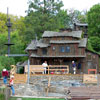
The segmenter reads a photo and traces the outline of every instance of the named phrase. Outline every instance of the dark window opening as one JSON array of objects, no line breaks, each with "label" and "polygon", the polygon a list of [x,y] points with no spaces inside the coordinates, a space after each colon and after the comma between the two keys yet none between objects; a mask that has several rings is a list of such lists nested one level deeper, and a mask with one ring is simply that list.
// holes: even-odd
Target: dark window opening
[{"label": "dark window opening", "polygon": [[65,50],[64,46],[60,46],[60,52],[65,52]]},{"label": "dark window opening", "polygon": [[92,56],[91,55],[87,55],[88,62],[89,61],[91,61],[92,60]]},{"label": "dark window opening", "polygon": [[43,49],[42,52],[43,55],[47,55],[47,49]]}]

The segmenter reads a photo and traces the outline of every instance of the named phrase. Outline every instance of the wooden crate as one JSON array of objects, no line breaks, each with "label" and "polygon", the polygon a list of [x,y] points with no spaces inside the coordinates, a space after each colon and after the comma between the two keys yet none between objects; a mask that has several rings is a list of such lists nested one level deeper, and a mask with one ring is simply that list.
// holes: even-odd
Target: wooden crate
[{"label": "wooden crate", "polygon": [[84,74],[83,77],[83,83],[97,83],[97,74]]}]

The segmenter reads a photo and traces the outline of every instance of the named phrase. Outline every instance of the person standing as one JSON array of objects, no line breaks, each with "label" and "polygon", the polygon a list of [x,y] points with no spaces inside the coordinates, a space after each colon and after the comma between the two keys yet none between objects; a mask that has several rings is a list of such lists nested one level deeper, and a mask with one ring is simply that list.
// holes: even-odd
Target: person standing
[{"label": "person standing", "polygon": [[72,61],[73,73],[74,74],[76,74],[76,65],[74,61]]},{"label": "person standing", "polygon": [[6,69],[3,69],[2,73],[3,79],[3,83],[6,85],[7,84],[8,72]]},{"label": "person standing", "polygon": [[10,79],[9,85],[12,91],[12,95],[15,95],[15,90],[13,85],[14,83],[13,84],[14,76],[11,76]]},{"label": "person standing", "polygon": [[48,65],[47,62],[48,61],[43,61],[45,62],[41,65],[44,67],[44,74],[46,74],[46,70]]}]

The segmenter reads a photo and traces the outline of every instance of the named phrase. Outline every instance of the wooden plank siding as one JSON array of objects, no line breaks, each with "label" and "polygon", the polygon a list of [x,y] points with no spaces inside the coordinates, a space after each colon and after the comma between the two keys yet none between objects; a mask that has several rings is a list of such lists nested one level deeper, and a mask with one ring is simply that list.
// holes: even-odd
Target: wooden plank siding
[{"label": "wooden plank siding", "polygon": [[[84,48],[80,48],[80,50],[79,51],[78,44],[73,45],[73,44],[59,44],[58,46],[57,44],[51,44],[51,47],[50,47],[47,49],[48,52],[47,55],[50,55],[50,56],[61,56],[61,55],[85,55],[85,53],[84,53]],[[60,49],[60,46],[63,46],[66,47],[66,46],[69,46],[70,47],[70,52],[61,52],[59,50]],[[53,45],[57,49],[53,50]],[[40,52],[40,56],[42,51],[42,50],[38,52]],[[80,52],[79,52],[80,51]]]}]

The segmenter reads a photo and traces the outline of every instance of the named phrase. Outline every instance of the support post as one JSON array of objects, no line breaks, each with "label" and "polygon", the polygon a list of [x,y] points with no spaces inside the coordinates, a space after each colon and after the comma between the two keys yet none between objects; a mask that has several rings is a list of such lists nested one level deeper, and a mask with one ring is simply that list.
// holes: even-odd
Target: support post
[{"label": "support post", "polygon": [[50,74],[49,67],[48,65],[48,76]]},{"label": "support post", "polygon": [[30,60],[28,58],[28,71],[27,80],[27,84],[29,84],[30,76]]}]

